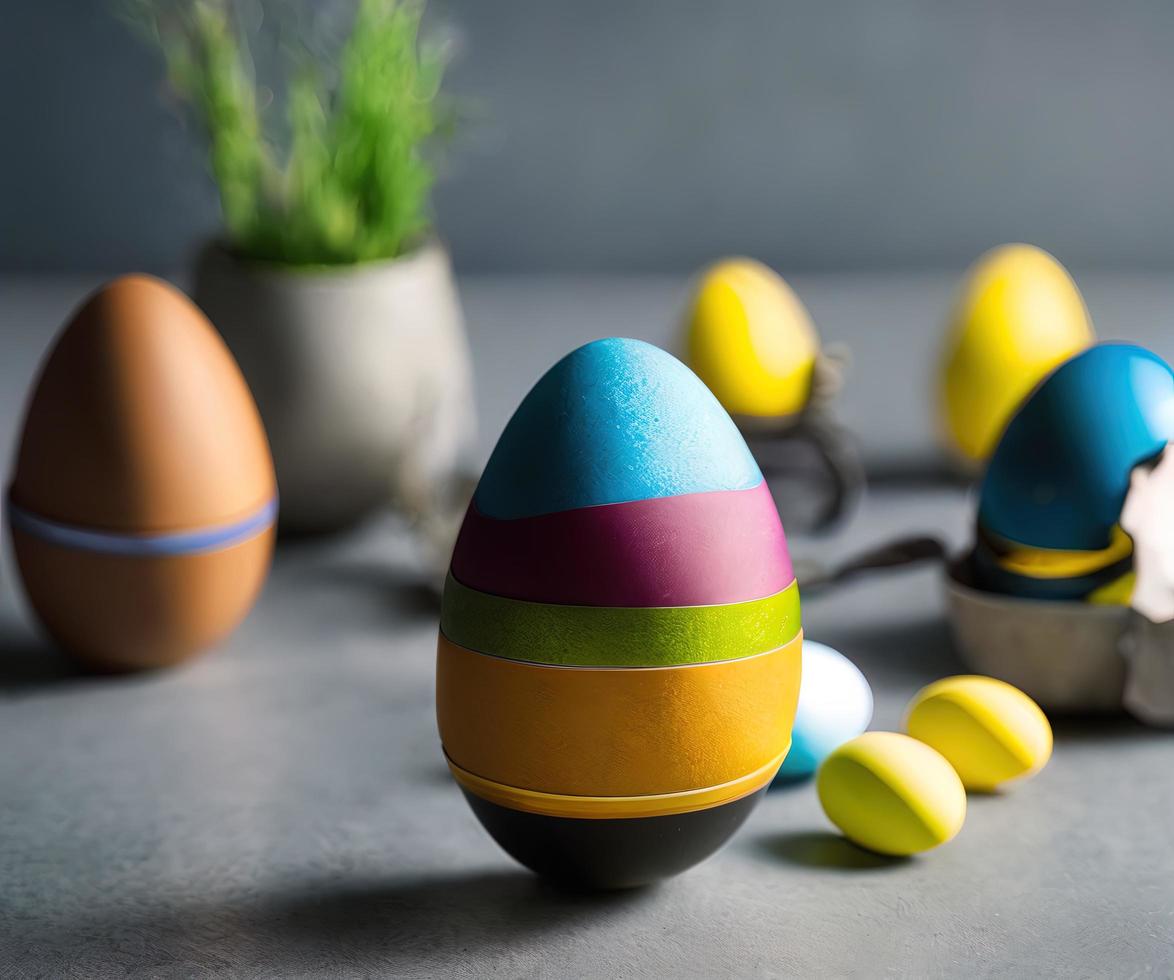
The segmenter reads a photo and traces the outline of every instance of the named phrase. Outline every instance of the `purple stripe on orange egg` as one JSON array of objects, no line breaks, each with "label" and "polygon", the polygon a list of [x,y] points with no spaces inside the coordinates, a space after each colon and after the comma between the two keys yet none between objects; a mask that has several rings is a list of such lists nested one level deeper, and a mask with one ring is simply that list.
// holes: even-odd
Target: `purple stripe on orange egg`
[{"label": "purple stripe on orange egg", "polygon": [[514,520],[493,520],[470,505],[454,551],[452,573],[461,583],[473,589],[518,599],[560,604],[639,607],[699,605],[738,602],[769,596],[787,587],[795,579],[784,533],[766,481],[750,489],[688,494],[597,506]]},{"label": "purple stripe on orange egg", "polygon": [[159,557],[206,553],[230,547],[256,536],[270,527],[277,518],[277,499],[266,502],[259,510],[241,519],[227,523],[188,531],[145,533],[112,532],[71,525],[47,519],[18,507],[9,500],[7,508],[8,520],[12,528],[60,547],[130,557]]}]

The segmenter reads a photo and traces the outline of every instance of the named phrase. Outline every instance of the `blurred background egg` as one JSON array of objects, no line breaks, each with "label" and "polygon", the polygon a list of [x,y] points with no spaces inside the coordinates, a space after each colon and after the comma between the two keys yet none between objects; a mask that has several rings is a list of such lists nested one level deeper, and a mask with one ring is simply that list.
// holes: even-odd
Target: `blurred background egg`
[{"label": "blurred background egg", "polygon": [[505,428],[481,478],[456,544],[443,600],[436,689],[438,727],[450,769],[483,826],[512,857],[541,874],[594,887],[631,887],[682,871],[714,852],[738,828],[767,788],[788,751],[799,688],[801,632],[798,593],[783,531],[768,487],[733,422],[700,380],[675,358],[644,342],[609,338],[579,348],[557,363],[531,390]]},{"label": "blurred background egg", "polygon": [[1047,252],[1028,244],[1008,244],[985,253],[969,270],[949,323],[939,383],[940,416],[945,444],[964,465],[975,468],[989,457],[1005,425],[1025,397],[1054,366],[1096,341],[1083,297],[1065,268]]},{"label": "blurred background egg", "polygon": [[1092,347],[1064,362],[1034,391],[1008,425],[991,460],[981,488],[973,566],[976,582],[988,590],[1027,598],[1088,600],[1100,603],[1128,602],[1132,591],[1133,541],[1118,526],[1135,467],[1158,457],[1174,434],[1174,372],[1161,358],[1136,345],[1107,343]]},{"label": "blurred background egg", "polygon": [[49,352],[28,403],[8,499],[7,515],[15,554],[28,599],[47,631],[66,650],[95,669],[122,670],[171,665],[216,642],[233,629],[250,609],[266,577],[271,557],[276,504],[274,476],[265,434],[249,391],[228,351],[208,321],[182,293],[160,280],[134,274],[115,280],[93,294],[66,325]]},{"label": "blurred background egg", "polygon": [[748,258],[729,258],[718,263],[703,272],[690,304],[686,327],[687,362],[731,415],[763,419],[787,418],[802,412],[810,397],[819,342],[809,314],[790,286],[766,265]]},{"label": "blurred background egg", "polygon": [[862,672],[845,656],[828,646],[804,639],[802,653],[802,674],[799,698],[793,729],[791,748],[775,780],[775,785],[811,776],[822,762],[836,747],[863,732],[871,721],[873,708],[872,690]]},{"label": "blurred background egg", "polygon": [[1135,465],[1156,457],[1174,435],[1174,372],[1160,357],[1136,345],[1104,342],[1064,362],[1028,399],[1008,426],[991,461],[981,489],[979,524],[998,538],[1035,548],[1087,551],[1110,548]]}]

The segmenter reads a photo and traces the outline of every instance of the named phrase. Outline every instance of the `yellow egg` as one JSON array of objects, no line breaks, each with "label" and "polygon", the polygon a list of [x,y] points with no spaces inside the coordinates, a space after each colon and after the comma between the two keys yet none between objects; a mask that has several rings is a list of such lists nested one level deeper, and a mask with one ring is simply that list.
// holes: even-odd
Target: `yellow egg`
[{"label": "yellow egg", "polygon": [[807,310],[784,280],[766,266],[751,259],[733,258],[719,262],[704,272],[692,300],[687,324],[686,355],[688,363],[730,414],[763,418],[782,418],[798,414],[809,401],[816,356],[819,348],[818,339]]},{"label": "yellow egg", "polygon": [[1090,592],[1085,598],[1086,603],[1097,605],[1110,605],[1127,606],[1131,604],[1133,593],[1136,583],[1136,572],[1130,571],[1118,578]]},{"label": "yellow egg", "polygon": [[1014,686],[990,677],[966,675],[946,678],[927,686],[915,696],[908,710],[905,727],[910,736],[934,748],[951,763],[968,790],[989,791],[1011,781],[1027,777],[1042,769],[1051,755],[1053,740],[1049,721],[1036,703]]},{"label": "yellow egg", "polygon": [[965,461],[977,463],[988,459],[1007,422],[1034,387],[1055,367],[1096,340],[1082,296],[1071,277],[1059,262],[1046,252],[1032,245],[1014,244],[997,247],[981,257],[969,271],[951,319],[939,387],[944,440]]},{"label": "yellow egg", "polygon": [[966,814],[966,794],[960,778],[944,757],[927,745],[905,735],[888,732],[868,732],[840,746],[825,761],[817,774],[817,791],[826,815],[849,839],[866,848],[884,854],[906,856],[932,849],[952,839],[960,831]]}]

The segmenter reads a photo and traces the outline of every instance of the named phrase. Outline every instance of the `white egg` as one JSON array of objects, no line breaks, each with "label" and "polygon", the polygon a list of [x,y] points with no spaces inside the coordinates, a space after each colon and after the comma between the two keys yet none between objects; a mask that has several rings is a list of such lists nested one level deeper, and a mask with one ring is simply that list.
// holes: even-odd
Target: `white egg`
[{"label": "white egg", "polygon": [[823,760],[840,745],[862,733],[872,720],[873,698],[870,686],[861,671],[849,660],[831,647],[804,639],[802,653],[802,674],[798,706],[793,729],[791,748],[776,778],[777,783],[811,776]]}]

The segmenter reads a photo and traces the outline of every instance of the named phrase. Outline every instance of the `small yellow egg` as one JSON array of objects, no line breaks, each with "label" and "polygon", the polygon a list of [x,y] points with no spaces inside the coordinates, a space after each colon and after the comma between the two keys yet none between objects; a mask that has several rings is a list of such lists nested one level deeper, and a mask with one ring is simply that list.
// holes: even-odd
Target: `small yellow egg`
[{"label": "small yellow egg", "polygon": [[687,323],[686,356],[688,363],[730,414],[763,418],[784,418],[801,412],[809,400],[819,342],[808,311],[785,281],[765,265],[751,259],[735,258],[719,262],[703,273],[691,304]]},{"label": "small yellow egg", "polygon": [[1090,592],[1085,598],[1086,603],[1097,605],[1110,605],[1127,606],[1131,604],[1132,598],[1136,583],[1136,573],[1130,570],[1118,578]]},{"label": "small yellow egg", "polygon": [[1010,244],[988,251],[970,269],[952,315],[939,384],[944,441],[960,458],[974,465],[989,458],[1002,431],[1023,400],[1048,373],[1066,359],[1096,342],[1085,303],[1074,281],[1060,263],[1048,253],[1032,245]]},{"label": "small yellow egg", "polygon": [[1014,686],[990,677],[965,675],[946,678],[927,686],[915,696],[908,710],[905,727],[910,736],[934,748],[951,763],[968,790],[991,791],[1008,782],[1028,777],[1041,769],[1050,757],[1053,743],[1052,732],[1047,718],[1035,702]]},{"label": "small yellow egg", "polygon": [[826,815],[853,843],[883,854],[906,856],[932,849],[952,839],[962,827],[966,811],[966,794],[960,778],[944,757],[927,745],[905,735],[889,732],[868,732],[839,746],[823,763],[817,775],[817,791]]}]

